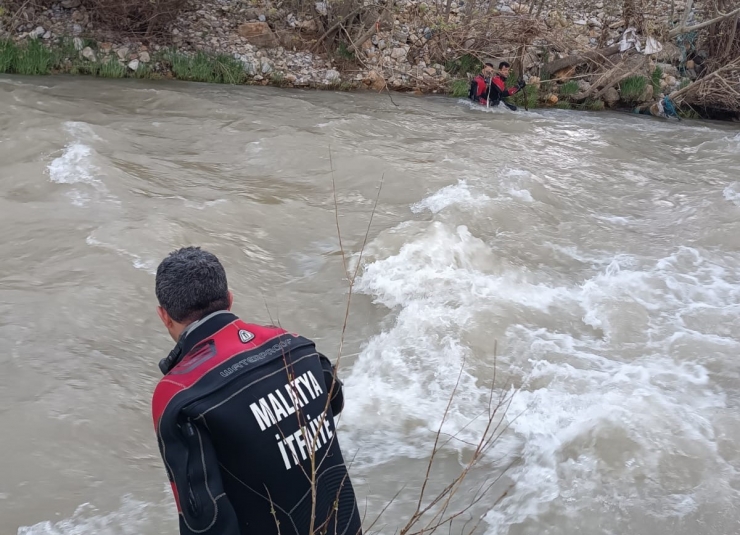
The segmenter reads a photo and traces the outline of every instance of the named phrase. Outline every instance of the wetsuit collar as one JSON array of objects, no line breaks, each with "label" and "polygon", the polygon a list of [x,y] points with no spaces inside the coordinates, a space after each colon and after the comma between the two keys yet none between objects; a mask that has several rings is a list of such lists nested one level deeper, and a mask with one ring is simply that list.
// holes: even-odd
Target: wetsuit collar
[{"label": "wetsuit collar", "polygon": [[227,325],[238,319],[236,315],[226,310],[217,311],[199,320],[188,325],[180,336],[176,345],[170,352],[167,357],[160,361],[159,366],[161,371],[165,375],[177,365],[182,359],[186,355],[201,341],[213,335]]}]

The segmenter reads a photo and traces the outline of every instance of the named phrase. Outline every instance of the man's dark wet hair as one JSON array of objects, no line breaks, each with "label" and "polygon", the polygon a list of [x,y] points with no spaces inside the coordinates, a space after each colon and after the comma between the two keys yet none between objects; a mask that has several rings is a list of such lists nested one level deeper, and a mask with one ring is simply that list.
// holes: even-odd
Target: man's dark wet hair
[{"label": "man's dark wet hair", "polygon": [[501,61],[499,65],[499,69],[501,69],[505,67],[509,67],[510,69],[511,65],[507,62],[505,61]]},{"label": "man's dark wet hair", "polygon": [[484,66],[485,66],[489,67],[494,68],[494,65],[492,63],[488,62],[486,62]]},{"label": "man's dark wet hair", "polygon": [[197,247],[185,247],[170,253],[158,266],[155,283],[155,293],[159,303],[174,321],[179,323],[194,322],[216,311],[229,309],[228,285],[225,270],[216,256]]}]

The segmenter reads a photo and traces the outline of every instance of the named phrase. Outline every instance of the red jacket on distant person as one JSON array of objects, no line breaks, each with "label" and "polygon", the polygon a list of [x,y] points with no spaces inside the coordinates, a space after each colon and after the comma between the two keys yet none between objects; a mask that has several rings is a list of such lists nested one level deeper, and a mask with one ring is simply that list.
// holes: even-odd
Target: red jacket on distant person
[{"label": "red jacket on distant person", "polygon": [[492,78],[492,84],[495,85],[501,95],[500,99],[501,98],[505,98],[509,96],[513,95],[519,91],[519,87],[515,86],[508,88],[504,85],[507,83],[505,78],[499,74],[498,74]]},{"label": "red jacket on distant person", "polygon": [[480,73],[471,84],[470,99],[482,105],[486,105],[489,99],[489,91],[490,93],[490,105],[497,105],[501,99],[513,95],[520,90],[516,85],[507,89],[505,84],[506,79],[499,74],[495,75],[492,79],[490,85],[486,81],[485,77]]}]

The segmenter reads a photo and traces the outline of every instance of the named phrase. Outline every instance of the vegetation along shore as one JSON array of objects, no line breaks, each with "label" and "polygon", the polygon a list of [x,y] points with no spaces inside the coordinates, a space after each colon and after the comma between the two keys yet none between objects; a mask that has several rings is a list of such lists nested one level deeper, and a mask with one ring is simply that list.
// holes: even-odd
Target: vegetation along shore
[{"label": "vegetation along shore", "polygon": [[0,73],[35,75],[65,73],[105,77],[172,78],[191,81],[350,90],[399,91],[467,96],[470,79],[479,72],[484,62],[509,61],[514,67],[509,83],[525,78],[528,90],[515,96],[512,102],[529,106],[586,109],[621,108],[654,115],[740,120],[740,9],[734,0],[623,0],[612,4],[599,0],[437,0],[354,0],[306,2],[299,0],[42,0],[3,0],[0,9]]}]

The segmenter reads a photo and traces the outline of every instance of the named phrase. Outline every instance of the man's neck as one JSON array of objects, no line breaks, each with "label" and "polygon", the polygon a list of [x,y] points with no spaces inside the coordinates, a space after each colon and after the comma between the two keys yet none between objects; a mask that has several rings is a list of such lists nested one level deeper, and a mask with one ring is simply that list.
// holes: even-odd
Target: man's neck
[{"label": "man's neck", "polygon": [[222,310],[213,313],[201,319],[191,323],[186,326],[181,333],[175,346],[168,356],[160,362],[159,366],[164,375],[166,374],[174,367],[199,343],[203,340],[211,336],[224,327],[238,318],[232,313],[227,310]]},{"label": "man's neck", "polygon": [[182,339],[199,327],[215,316],[221,314],[230,312],[227,310],[219,310],[208,315],[187,325],[183,330],[179,338]]}]

